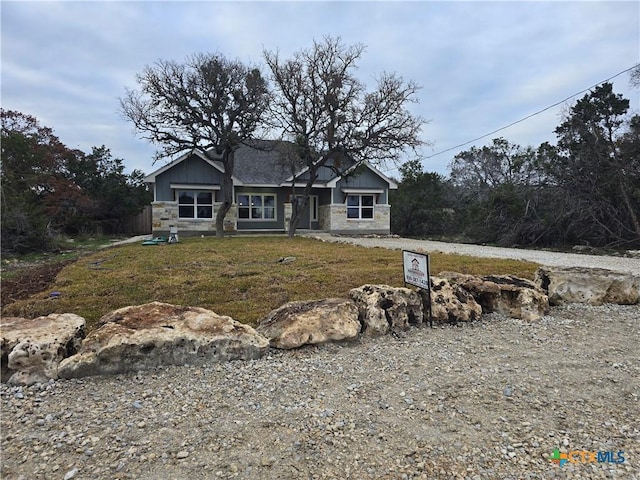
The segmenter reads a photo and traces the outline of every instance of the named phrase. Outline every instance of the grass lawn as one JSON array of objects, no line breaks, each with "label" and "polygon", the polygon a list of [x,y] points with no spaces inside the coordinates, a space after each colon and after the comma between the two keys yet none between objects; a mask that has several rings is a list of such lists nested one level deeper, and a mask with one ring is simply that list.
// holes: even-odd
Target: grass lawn
[{"label": "grass lawn", "polygon": [[[8,305],[1,310],[3,315],[33,317],[55,313],[75,313],[85,318],[90,330],[102,315],[117,308],[155,301],[206,308],[251,325],[274,309],[289,301],[338,297],[347,298],[349,289],[369,283],[403,286],[402,251],[328,243],[306,238],[289,239],[283,236],[183,238],[179,244],[169,245],[143,246],[138,243],[109,248],[84,257],[62,269],[53,284],[43,292]],[[489,259],[434,253],[430,255],[432,274],[445,270],[474,274],[511,274],[532,279],[537,264],[512,260]],[[280,257],[297,257],[292,263],[278,263]],[[55,298],[50,295],[53,290],[60,294]]]}]

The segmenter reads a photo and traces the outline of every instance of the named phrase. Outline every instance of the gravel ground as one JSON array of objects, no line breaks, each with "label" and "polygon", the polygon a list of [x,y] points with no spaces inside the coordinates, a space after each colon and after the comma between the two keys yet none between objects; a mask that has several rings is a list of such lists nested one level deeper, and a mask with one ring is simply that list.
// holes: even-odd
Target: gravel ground
[{"label": "gravel ground", "polygon": [[[283,479],[552,479],[640,478],[640,306],[571,306],[553,308],[548,316],[533,324],[491,313],[473,324],[413,329],[401,335],[285,351],[272,350],[261,360],[216,364],[206,367],[169,367],[133,374],[54,382],[28,387],[1,386],[1,479]],[[559,466],[548,459],[556,447],[562,451],[613,452],[614,458],[623,451],[624,463],[578,462]]]},{"label": "gravel ground", "polygon": [[[413,329],[401,337],[367,338],[351,344],[332,344],[291,351],[272,351],[260,360],[212,365],[206,368],[170,367],[135,374],[54,382],[25,388],[1,386],[2,424],[2,479],[202,479],[225,478],[258,479],[400,479],[404,478],[453,479],[640,478],[640,366],[638,306],[572,306],[553,309],[552,314],[533,324],[492,314],[471,325]],[[554,449],[624,452],[625,463],[553,464],[549,459]]]},{"label": "gravel ground", "polygon": [[422,250],[428,252],[439,252],[493,258],[504,258],[529,261],[548,266],[576,266],[592,268],[603,268],[640,275],[640,258],[582,254],[508,248],[467,244],[447,243],[443,242],[387,237],[374,238],[360,237],[333,236],[329,234],[312,232],[304,235],[324,241],[347,243],[369,247],[379,247],[393,249]]}]

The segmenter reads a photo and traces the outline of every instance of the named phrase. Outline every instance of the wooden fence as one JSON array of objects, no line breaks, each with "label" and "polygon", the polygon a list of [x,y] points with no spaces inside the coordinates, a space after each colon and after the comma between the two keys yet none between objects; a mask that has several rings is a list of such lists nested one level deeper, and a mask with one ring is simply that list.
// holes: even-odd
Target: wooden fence
[{"label": "wooden fence", "polygon": [[131,217],[125,221],[123,226],[124,232],[133,235],[143,235],[152,233],[152,208],[150,204],[144,207],[142,212],[136,216]]}]

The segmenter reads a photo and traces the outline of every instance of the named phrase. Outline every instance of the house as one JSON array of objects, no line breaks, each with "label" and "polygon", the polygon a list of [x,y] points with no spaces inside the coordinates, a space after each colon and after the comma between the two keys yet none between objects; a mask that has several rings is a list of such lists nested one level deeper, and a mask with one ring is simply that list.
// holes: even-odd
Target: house
[{"label": "house", "polygon": [[[297,179],[294,187],[304,187],[308,178],[304,169],[295,172],[286,160],[286,142],[265,140],[242,146],[236,151],[233,181],[233,205],[225,218],[224,229],[228,232],[287,232],[292,212],[291,196],[293,179]],[[347,170],[346,175],[338,175],[329,167],[322,167],[297,228],[325,231],[342,234],[389,234],[390,228],[389,189],[397,189],[397,184],[366,162],[356,169]],[[224,168],[220,162],[210,160],[201,152],[196,151],[182,156],[145,177],[153,192],[152,213],[152,230],[154,235],[167,235],[171,226],[177,226],[181,235],[212,234],[215,230],[216,211],[221,199],[220,187]]]}]

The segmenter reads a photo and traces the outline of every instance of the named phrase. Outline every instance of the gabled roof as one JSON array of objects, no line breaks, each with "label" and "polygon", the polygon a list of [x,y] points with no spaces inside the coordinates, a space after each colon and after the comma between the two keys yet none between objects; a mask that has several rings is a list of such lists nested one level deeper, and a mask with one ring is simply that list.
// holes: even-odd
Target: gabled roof
[{"label": "gabled roof", "polygon": [[397,189],[398,187],[397,183],[393,180],[386,176],[376,168],[366,161],[362,162],[362,163],[354,165],[345,171],[343,176],[337,177],[327,182],[327,187],[335,187],[340,179],[349,174],[353,170],[361,166],[365,166],[371,170],[375,174],[388,183],[390,189]]},{"label": "gabled roof", "polygon": [[261,186],[279,186],[283,180],[292,174],[291,167],[287,164],[286,159],[287,151],[294,145],[287,142],[272,140],[254,140],[248,145],[243,145],[235,152],[235,158],[234,175],[239,178],[244,185]]},{"label": "gabled roof", "polygon": [[[269,187],[290,186],[294,176],[290,165],[287,161],[287,156],[291,154],[293,147],[292,143],[279,140],[253,140],[247,144],[243,144],[236,150],[233,180],[235,185]],[[155,183],[156,177],[191,157],[196,156],[221,172],[225,172],[221,161],[211,160],[200,151],[193,151],[185,154],[143,178],[146,183]],[[388,183],[391,189],[397,188],[397,184],[365,161],[363,164]],[[342,176],[337,176],[325,182],[317,182],[319,186],[335,187]],[[308,169],[305,168],[295,173],[299,175]],[[353,167],[344,172],[347,174]]]},{"label": "gabled roof", "polygon": [[[291,175],[291,168],[287,167],[283,159],[284,151],[282,147],[285,142],[270,140],[254,140],[248,145],[242,145],[235,151],[233,182],[237,185],[270,186],[279,186],[283,179]],[[156,177],[189,158],[196,156],[219,171],[224,173],[224,165],[219,161],[211,160],[201,151],[196,150],[184,154],[143,178],[146,183],[155,183]],[[217,155],[209,155],[213,157],[220,157]]]},{"label": "gabled roof", "polygon": [[222,167],[221,163],[209,160],[201,151],[196,150],[194,151],[186,153],[155,171],[148,175],[144,177],[144,183],[155,183],[157,176],[167,171],[190,157],[195,156],[201,159],[221,172],[224,172],[224,168]]}]

